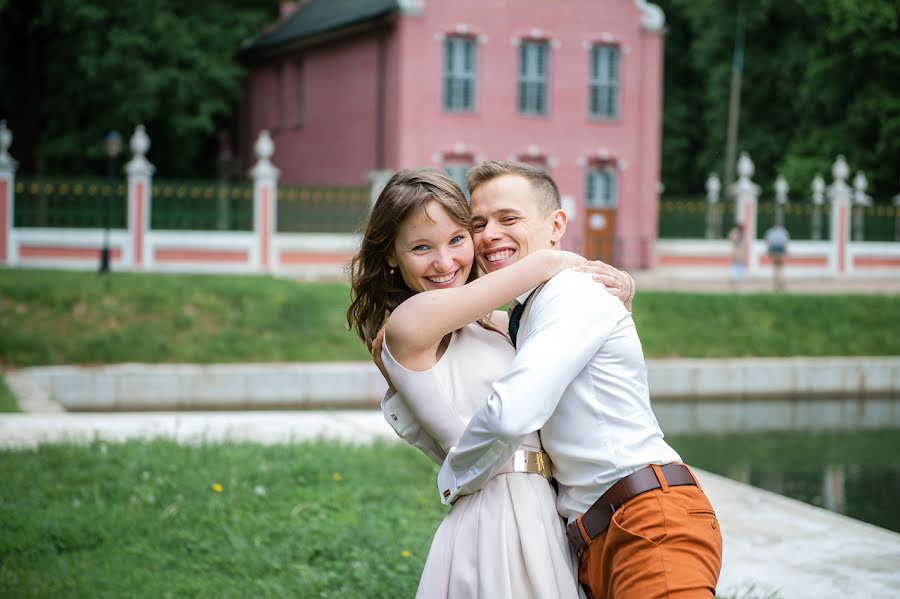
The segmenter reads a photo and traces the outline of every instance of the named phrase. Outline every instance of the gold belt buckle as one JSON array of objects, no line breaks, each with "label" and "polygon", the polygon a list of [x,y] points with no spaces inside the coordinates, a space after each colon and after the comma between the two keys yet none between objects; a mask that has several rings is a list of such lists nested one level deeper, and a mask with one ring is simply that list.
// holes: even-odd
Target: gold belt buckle
[{"label": "gold belt buckle", "polygon": [[536,460],[539,474],[547,479],[551,479],[551,470],[549,466],[549,461],[543,451],[541,451],[536,453]]}]

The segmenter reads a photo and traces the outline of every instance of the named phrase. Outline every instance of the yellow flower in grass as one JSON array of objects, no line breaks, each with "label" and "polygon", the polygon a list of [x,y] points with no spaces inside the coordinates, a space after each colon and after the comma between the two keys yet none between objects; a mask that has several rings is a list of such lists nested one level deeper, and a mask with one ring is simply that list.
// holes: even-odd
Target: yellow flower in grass
[{"label": "yellow flower in grass", "polygon": [[214,483],[211,487],[213,491],[217,493],[222,493],[223,489],[222,485],[218,483]]},{"label": "yellow flower in grass", "polygon": [[408,558],[411,556],[411,552],[409,550],[405,549],[401,551],[401,556],[404,558]]},{"label": "yellow flower in grass", "polygon": [[333,473],[332,477],[334,481],[341,481],[343,478],[341,474],[337,472]]}]

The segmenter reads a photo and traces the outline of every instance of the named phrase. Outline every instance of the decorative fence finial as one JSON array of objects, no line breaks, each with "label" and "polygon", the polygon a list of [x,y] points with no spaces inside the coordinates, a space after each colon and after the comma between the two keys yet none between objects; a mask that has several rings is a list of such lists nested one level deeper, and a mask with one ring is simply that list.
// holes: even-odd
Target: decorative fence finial
[{"label": "decorative fence finial", "polygon": [[721,184],[719,178],[715,173],[711,173],[707,178],[705,186],[707,193],[707,200],[711,203],[715,203],[719,201],[719,196],[721,189]]},{"label": "decorative fence finial", "polygon": [[125,169],[129,176],[144,176],[148,177],[153,175],[155,168],[147,159],[146,155],[151,145],[150,139],[143,124],[138,124],[130,140],[130,147],[134,157],[127,163]]},{"label": "decorative fence finial", "polygon": [[707,222],[706,235],[708,239],[716,239],[721,237],[721,220],[719,212],[719,196],[721,189],[721,183],[718,177],[715,173],[711,173],[706,181],[707,201]]},{"label": "decorative fence finial", "polygon": [[868,185],[867,179],[862,171],[858,171],[853,180],[854,196],[853,194],[854,203],[864,206],[871,205],[871,197],[865,193]]},{"label": "decorative fence finial", "polygon": [[789,185],[783,175],[778,175],[774,187],[776,194],[776,201],[780,204],[786,204],[788,200]]},{"label": "decorative fence finial", "polygon": [[754,164],[747,152],[741,152],[737,165],[739,177],[742,179],[749,179],[754,174],[755,168]]},{"label": "decorative fence finial", "polygon": [[251,170],[251,175],[254,179],[270,177],[278,177],[280,171],[274,166],[270,160],[274,153],[275,147],[268,130],[262,130],[259,135],[254,145],[254,151],[257,158],[257,162]]},{"label": "decorative fence finial", "polygon": [[813,240],[821,240],[822,218],[822,207],[824,203],[824,198],[826,187],[824,179],[821,175],[816,174],[811,185],[812,193],[812,200],[813,206],[811,228],[811,236]]},{"label": "decorative fence finial", "polygon": [[0,168],[15,168],[16,162],[8,152],[8,149],[11,144],[13,137],[11,132],[8,128],[5,119],[0,121]]}]

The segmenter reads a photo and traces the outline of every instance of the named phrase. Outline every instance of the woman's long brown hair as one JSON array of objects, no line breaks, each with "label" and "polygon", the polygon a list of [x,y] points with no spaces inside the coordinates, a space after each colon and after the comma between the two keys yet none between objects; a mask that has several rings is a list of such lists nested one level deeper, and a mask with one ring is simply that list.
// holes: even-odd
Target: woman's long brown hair
[{"label": "woman's long brown hair", "polygon": [[[364,230],[359,252],[354,256],[350,264],[352,301],[347,313],[348,323],[371,350],[372,342],[391,311],[414,294],[404,282],[399,268],[393,274],[387,260],[394,255],[394,243],[399,226],[415,210],[422,209],[432,201],[437,202],[447,210],[451,217],[471,233],[471,217],[466,199],[461,189],[444,171],[430,168],[399,171],[389,180],[377,199]],[[474,264],[467,282],[477,277],[477,269]]]}]

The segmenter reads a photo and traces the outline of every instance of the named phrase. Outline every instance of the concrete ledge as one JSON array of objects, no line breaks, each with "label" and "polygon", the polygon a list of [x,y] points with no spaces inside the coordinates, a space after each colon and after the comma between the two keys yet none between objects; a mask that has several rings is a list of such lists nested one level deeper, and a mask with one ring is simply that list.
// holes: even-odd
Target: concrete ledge
[{"label": "concrete ledge", "polygon": [[[724,556],[718,594],[722,596],[798,599],[829,597],[895,597],[900,586],[900,534],[874,526],[700,470],[697,474],[717,513],[723,534]],[[225,442],[291,443],[319,439],[331,439],[351,443],[369,443],[375,440],[399,440],[378,411],[272,412],[105,414],[24,414],[0,415],[0,447],[10,449],[35,447],[41,443],[107,441],[165,438],[184,443]]]},{"label": "concrete ledge", "polygon": [[[648,375],[654,409],[664,430],[668,433],[822,429],[900,428],[900,357],[856,358],[796,358],[672,359],[648,361]],[[377,408],[387,386],[373,364],[361,362],[319,363],[180,365],[127,364],[93,367],[64,366],[32,368],[6,374],[25,411],[114,411]]]}]

